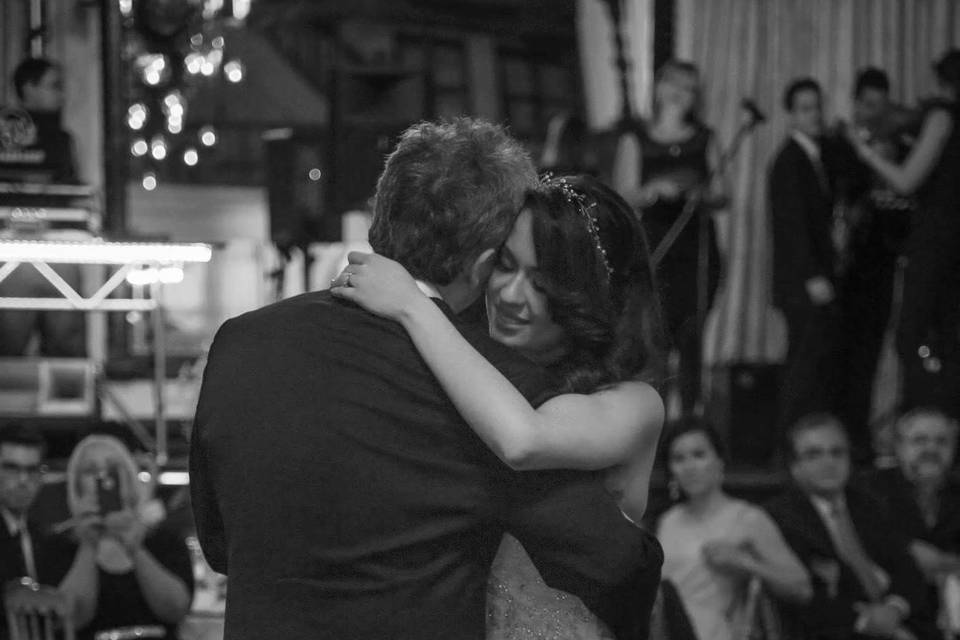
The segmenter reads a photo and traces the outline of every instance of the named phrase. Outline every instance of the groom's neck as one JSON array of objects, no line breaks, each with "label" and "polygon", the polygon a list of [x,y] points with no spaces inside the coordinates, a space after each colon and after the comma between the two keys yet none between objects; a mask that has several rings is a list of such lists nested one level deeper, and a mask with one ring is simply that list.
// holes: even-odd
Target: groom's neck
[{"label": "groom's neck", "polygon": [[458,314],[471,305],[475,300],[477,296],[477,292],[473,288],[463,283],[456,281],[448,285],[438,285],[431,283],[424,283],[438,294],[450,308],[453,312]]}]

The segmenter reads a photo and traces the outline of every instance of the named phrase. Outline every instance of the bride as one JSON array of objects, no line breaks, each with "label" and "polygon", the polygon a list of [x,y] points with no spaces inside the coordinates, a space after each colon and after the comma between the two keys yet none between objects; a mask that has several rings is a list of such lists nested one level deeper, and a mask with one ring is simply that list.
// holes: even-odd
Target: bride
[{"label": "bride", "polygon": [[[528,196],[509,237],[495,256],[485,295],[490,335],[556,373],[558,394],[535,409],[494,367],[475,351],[401,265],[380,255],[351,252],[347,268],[334,282],[333,293],[402,324],[412,341],[466,421],[504,463],[517,470],[554,469],[604,470],[605,485],[618,499],[624,516],[638,523],[646,508],[649,481],[663,419],[663,404],[653,385],[661,375],[663,347],[658,308],[646,241],[631,208],[611,189],[589,177],[550,178]],[[492,569],[488,597],[488,638],[499,640],[519,638],[593,639],[612,637],[575,597],[546,587],[518,541],[506,535]]]}]

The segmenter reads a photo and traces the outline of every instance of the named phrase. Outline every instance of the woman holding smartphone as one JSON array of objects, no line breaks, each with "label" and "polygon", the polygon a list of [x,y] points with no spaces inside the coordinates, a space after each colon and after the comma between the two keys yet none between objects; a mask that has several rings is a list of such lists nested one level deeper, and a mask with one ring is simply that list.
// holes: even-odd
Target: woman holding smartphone
[{"label": "woman holding smartphone", "polygon": [[93,638],[97,631],[132,626],[156,626],[164,629],[167,638],[176,638],[176,626],[187,614],[192,599],[193,581],[191,558],[183,538],[162,526],[162,507],[150,498],[150,488],[138,479],[138,468],[128,449],[115,437],[93,434],[80,442],[72,453],[67,469],[67,496],[74,526],[55,553],[65,559],[61,566],[70,565],[59,587],[73,599],[74,620],[81,639]]}]

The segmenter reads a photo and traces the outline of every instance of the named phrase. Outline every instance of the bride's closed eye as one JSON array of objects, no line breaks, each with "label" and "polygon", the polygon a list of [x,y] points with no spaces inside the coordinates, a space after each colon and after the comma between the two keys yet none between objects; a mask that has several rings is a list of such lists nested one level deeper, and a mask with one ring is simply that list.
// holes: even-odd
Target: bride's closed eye
[{"label": "bride's closed eye", "polygon": [[495,269],[502,272],[511,272],[517,270],[517,263],[515,258],[507,247],[503,247],[496,253],[496,260],[494,264]]}]

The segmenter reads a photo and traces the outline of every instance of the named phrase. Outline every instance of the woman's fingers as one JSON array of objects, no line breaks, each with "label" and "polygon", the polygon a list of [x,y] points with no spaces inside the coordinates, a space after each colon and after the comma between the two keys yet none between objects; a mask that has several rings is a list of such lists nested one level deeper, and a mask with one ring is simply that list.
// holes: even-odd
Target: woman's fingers
[{"label": "woman's fingers", "polygon": [[350,251],[347,256],[348,263],[352,265],[354,264],[359,265],[365,264],[373,254],[367,252],[355,251]]}]

